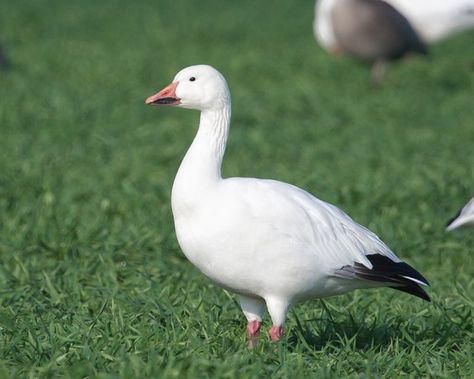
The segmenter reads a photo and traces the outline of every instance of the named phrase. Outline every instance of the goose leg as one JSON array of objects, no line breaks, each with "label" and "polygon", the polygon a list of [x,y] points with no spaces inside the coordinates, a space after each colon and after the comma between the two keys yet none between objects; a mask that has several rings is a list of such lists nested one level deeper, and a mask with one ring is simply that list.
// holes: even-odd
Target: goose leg
[{"label": "goose leg", "polygon": [[247,329],[247,334],[249,342],[249,347],[253,348],[257,345],[260,333],[262,322],[262,317],[265,307],[265,303],[263,299],[259,298],[250,297],[241,295],[239,298],[240,302],[241,308],[248,322]]},{"label": "goose leg", "polygon": [[283,325],[286,319],[287,313],[290,306],[289,302],[285,300],[281,299],[273,298],[267,298],[266,300],[267,308],[270,314],[273,324],[269,331],[269,335],[272,341],[276,342],[280,340],[284,333]]}]

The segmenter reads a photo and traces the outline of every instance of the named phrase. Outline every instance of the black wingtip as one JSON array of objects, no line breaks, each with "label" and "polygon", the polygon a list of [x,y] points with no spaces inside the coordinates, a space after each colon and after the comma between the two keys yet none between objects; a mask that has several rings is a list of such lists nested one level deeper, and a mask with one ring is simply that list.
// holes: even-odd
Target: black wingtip
[{"label": "black wingtip", "polygon": [[413,278],[414,279],[421,282],[426,285],[429,285],[429,283],[425,277],[419,272],[405,262],[394,262],[389,258],[383,255],[377,254],[367,256],[368,260],[372,263],[374,271],[388,274],[397,275],[403,277]]},{"label": "black wingtip", "polygon": [[406,286],[391,286],[389,287],[412,295],[413,295],[422,299],[428,302],[432,302],[428,294],[424,291],[422,287],[418,285],[408,285]]},{"label": "black wingtip", "polygon": [[427,301],[431,301],[428,295],[420,285],[429,285],[429,284],[422,274],[404,262],[395,262],[385,256],[379,254],[367,255],[367,258],[373,266],[370,270],[358,262],[354,265],[354,269],[357,276],[362,279],[384,283],[390,287],[413,295]]}]

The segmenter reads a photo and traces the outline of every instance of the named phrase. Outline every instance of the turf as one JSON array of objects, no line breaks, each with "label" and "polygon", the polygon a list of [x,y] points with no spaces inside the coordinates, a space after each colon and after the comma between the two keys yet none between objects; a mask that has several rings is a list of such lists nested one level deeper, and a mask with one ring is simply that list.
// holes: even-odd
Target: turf
[{"label": "turf", "polygon": [[[330,57],[316,45],[311,32],[313,1],[214,1],[128,1],[122,0],[54,2],[43,0],[24,2],[9,0],[0,3],[0,39],[11,60],[11,69],[0,73],[0,378],[263,378],[422,377],[465,378],[474,375],[474,265],[474,233],[444,233],[445,222],[474,194],[474,109],[473,32],[464,33],[434,47],[428,59],[412,59],[392,65],[381,88],[370,86],[368,68],[347,58]],[[254,351],[247,348],[244,336],[245,323],[233,296],[210,283],[183,256],[175,239],[170,206],[170,188],[180,161],[196,130],[197,112],[146,107],[143,99],[169,83],[179,68],[198,63],[214,64],[227,78],[233,95],[233,124],[223,170],[224,176],[250,176],[275,178],[296,184],[343,209],[359,222],[373,229],[396,253],[423,273],[430,282],[431,304],[390,289],[370,290],[300,305],[290,312],[285,339],[277,346],[264,340]]]}]

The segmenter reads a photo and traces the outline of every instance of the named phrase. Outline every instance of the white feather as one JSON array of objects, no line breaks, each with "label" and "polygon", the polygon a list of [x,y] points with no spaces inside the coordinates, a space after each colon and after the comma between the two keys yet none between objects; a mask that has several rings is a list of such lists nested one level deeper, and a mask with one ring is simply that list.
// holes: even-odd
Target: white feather
[{"label": "white feather", "polygon": [[430,44],[434,43],[470,28],[474,27],[474,0],[384,0],[390,4],[406,17],[425,43]]},{"label": "white feather", "polygon": [[[431,44],[473,27],[474,27],[474,0],[383,0],[391,5],[399,12],[406,17],[412,26],[426,44]],[[316,39],[326,50],[333,50],[337,49],[337,41],[334,32],[332,22],[332,10],[336,2],[342,0],[317,0],[315,7],[315,14],[313,28]]]},{"label": "white feather", "polygon": [[472,198],[462,209],[457,217],[453,220],[450,223],[447,227],[447,231],[451,231],[455,229],[462,228],[474,228],[474,198]]}]

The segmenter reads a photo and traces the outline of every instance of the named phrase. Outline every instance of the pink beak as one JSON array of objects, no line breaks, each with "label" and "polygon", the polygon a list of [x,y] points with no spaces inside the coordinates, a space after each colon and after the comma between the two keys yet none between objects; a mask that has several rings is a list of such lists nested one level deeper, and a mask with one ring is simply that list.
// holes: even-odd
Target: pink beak
[{"label": "pink beak", "polygon": [[148,105],[178,105],[181,103],[181,99],[178,98],[176,94],[176,89],[178,85],[178,82],[174,82],[167,86],[163,89],[157,93],[147,98],[145,102]]}]

